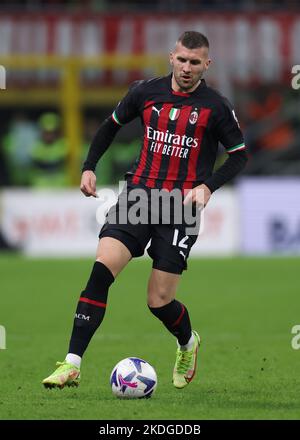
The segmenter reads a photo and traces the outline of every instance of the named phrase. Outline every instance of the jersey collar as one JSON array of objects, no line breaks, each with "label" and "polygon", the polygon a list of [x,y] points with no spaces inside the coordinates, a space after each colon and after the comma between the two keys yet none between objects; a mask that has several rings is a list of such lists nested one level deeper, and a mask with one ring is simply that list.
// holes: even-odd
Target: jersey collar
[{"label": "jersey collar", "polygon": [[206,87],[206,84],[205,79],[202,78],[199,85],[193,92],[189,93],[181,92],[177,92],[172,89],[172,72],[169,76],[169,85],[171,89],[173,95],[177,96],[188,97],[190,96],[204,87]]}]

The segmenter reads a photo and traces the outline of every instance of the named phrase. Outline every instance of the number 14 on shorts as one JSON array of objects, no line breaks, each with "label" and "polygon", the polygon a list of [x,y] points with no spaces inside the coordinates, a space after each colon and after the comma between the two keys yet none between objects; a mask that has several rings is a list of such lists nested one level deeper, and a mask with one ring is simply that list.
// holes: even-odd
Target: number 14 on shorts
[{"label": "number 14 on shorts", "polygon": [[[184,243],[188,240],[189,237],[188,236],[184,236],[180,241],[178,241],[179,233],[179,229],[175,228],[174,232],[172,245],[175,246],[177,246],[181,248],[186,249],[188,248],[188,245]],[[181,250],[180,249],[180,253],[186,260],[186,254]]]}]

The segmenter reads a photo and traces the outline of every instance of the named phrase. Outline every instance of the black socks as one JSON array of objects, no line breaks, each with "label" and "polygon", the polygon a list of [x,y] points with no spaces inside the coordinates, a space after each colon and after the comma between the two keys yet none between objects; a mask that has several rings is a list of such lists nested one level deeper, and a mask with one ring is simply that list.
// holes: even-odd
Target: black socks
[{"label": "black socks", "polygon": [[[68,352],[82,357],[92,337],[104,318],[109,288],[114,281],[114,277],[108,268],[102,262],[95,262],[93,269],[85,289],[81,294],[76,311],[72,333]],[[151,312],[162,321],[166,328],[177,338],[180,345],[186,345],[191,337],[191,325],[188,312],[184,305],[175,299],[170,303],[158,308],[153,308],[148,306]]]},{"label": "black socks", "polygon": [[189,315],[187,310],[183,304],[176,300],[170,301],[170,303],[158,308],[153,308],[148,306],[150,310],[156,317],[160,319],[168,330],[177,338],[180,345],[186,345],[191,337],[191,325]]},{"label": "black socks", "polygon": [[108,268],[102,263],[96,261],[89,279],[85,290],[82,292],[77,306],[72,333],[68,352],[75,354],[81,357],[85,351],[93,335],[103,320],[105,312],[109,287],[114,282],[114,277]]}]

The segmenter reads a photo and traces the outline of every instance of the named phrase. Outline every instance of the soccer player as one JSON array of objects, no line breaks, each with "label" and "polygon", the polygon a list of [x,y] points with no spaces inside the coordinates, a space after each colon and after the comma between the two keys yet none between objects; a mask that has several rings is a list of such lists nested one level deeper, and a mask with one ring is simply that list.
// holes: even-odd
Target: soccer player
[{"label": "soccer player", "polygon": [[[81,190],[87,196],[96,196],[96,178],[94,173],[97,163],[113,140],[120,127],[140,116],[144,131],[140,154],[133,167],[126,174],[127,188],[120,195],[117,204],[112,207],[100,232],[96,260],[85,289],[81,294],[78,303],[68,353],[65,359],[51,375],[42,381],[47,388],[79,385],[81,359],[92,337],[104,318],[109,288],[118,275],[131,259],[142,255],[150,239],[151,244],[147,251],[154,262],[148,284],[148,306],[151,313],[158,318],[177,340],[176,362],[173,372],[173,383],[176,388],[184,388],[195,377],[198,349],[201,337],[192,329],[188,311],[185,305],[175,299],[176,290],[182,273],[187,267],[187,259],[191,248],[197,238],[197,234],[188,234],[186,221],[176,222],[172,216],[168,224],[109,221],[125,213],[133,203],[128,201],[128,194],[135,189],[143,189],[149,196],[152,190],[164,190],[168,193],[177,188],[183,194],[181,203],[182,207],[189,205],[196,209],[207,204],[213,192],[237,175],[245,166],[247,159],[243,137],[233,109],[227,99],[208,86],[202,77],[210,64],[208,39],[200,33],[189,30],[180,36],[170,56],[172,73],[167,76],[135,82],[118,105],[112,115],[104,121],[96,133],[83,168]],[[213,172],[219,141],[223,144],[229,155],[222,166]]]}]

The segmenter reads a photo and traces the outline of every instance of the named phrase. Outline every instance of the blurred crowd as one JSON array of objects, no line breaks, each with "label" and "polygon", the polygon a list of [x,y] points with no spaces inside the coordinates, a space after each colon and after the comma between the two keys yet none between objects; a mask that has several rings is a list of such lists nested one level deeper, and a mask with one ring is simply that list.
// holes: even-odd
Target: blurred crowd
[{"label": "blurred crowd", "polygon": [[161,12],[196,12],[206,10],[216,10],[220,9],[225,10],[257,11],[278,9],[279,10],[300,9],[300,5],[298,0],[207,0],[148,0],[144,1],[132,0],[116,0],[112,1],[106,0],[85,0],[84,2],[80,0],[48,0],[45,2],[42,0],[17,0],[13,1],[7,0],[1,0],[1,7],[7,10],[17,10],[22,8],[22,12],[40,10],[47,11],[56,10],[73,11],[80,10],[98,12],[112,12],[116,11],[121,12],[136,12],[152,11]]},{"label": "blurred crowd", "polygon": [[[36,118],[30,118],[27,113],[16,112],[8,122],[7,129],[0,139],[0,186],[45,187],[57,188],[71,186],[69,167],[70,151],[68,143],[63,134],[61,117],[57,112],[49,111],[41,114]],[[116,183],[123,178],[125,172],[136,158],[139,150],[139,139],[128,139],[117,139],[106,153],[97,169],[98,182],[103,185]],[[79,179],[82,165],[87,155],[91,141],[101,121],[97,117],[85,117],[84,124],[84,137],[80,153],[78,172]]]},{"label": "blurred crowd", "polygon": [[[245,138],[250,157],[245,173],[256,175],[300,175],[300,119],[298,97],[289,87],[276,84],[266,85],[239,89],[235,97],[235,106]],[[6,128],[0,137],[0,186],[59,187],[65,187],[71,185],[69,169],[70,147],[63,135],[61,116],[56,112],[52,111],[46,111],[34,117],[30,117],[30,113],[13,113],[7,121]],[[114,184],[123,179],[125,173],[135,160],[139,152],[140,146],[140,130],[138,122],[132,125],[123,127],[111,146],[101,160],[97,168],[98,183],[101,185]],[[90,144],[99,125],[109,112],[106,108],[103,113],[96,116],[92,112],[84,116],[84,135],[80,154],[78,170],[78,179],[80,175],[80,169],[86,157]],[[225,160],[226,154],[221,146],[217,163],[217,167]]]},{"label": "blurred crowd", "polygon": [[288,175],[300,175],[300,128],[299,95],[288,85],[267,83],[261,86],[243,88],[241,92],[237,95],[236,106],[239,110],[240,118],[242,122],[242,126],[250,156],[250,160],[245,173],[255,175],[273,175],[277,176]]}]

